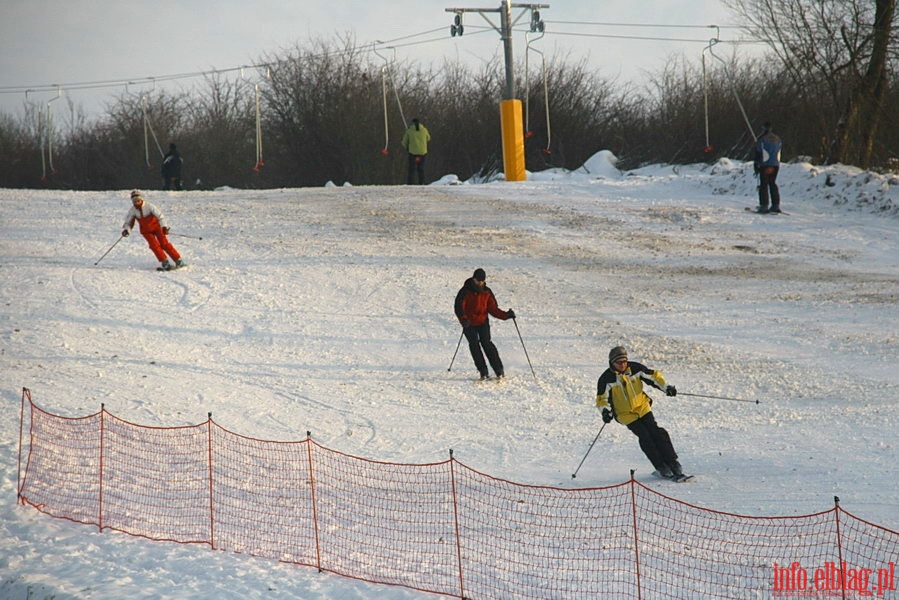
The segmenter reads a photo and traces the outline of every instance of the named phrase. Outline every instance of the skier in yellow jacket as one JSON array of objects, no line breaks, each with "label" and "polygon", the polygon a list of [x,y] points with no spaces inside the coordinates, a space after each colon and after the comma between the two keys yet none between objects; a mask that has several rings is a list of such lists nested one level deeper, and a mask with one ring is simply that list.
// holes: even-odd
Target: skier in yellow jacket
[{"label": "skier in yellow jacket", "polygon": [[413,118],[412,123],[405,132],[402,138],[401,143],[408,153],[408,161],[407,184],[413,184],[417,173],[418,184],[424,184],[424,164],[428,149],[428,143],[431,138],[430,134],[427,128],[422,124],[418,118]]},{"label": "skier in yellow jacket", "polygon": [[603,422],[608,423],[614,419],[626,426],[638,437],[641,449],[653,465],[660,476],[668,478],[679,478],[684,476],[677,454],[674,449],[667,431],[657,425],[651,410],[651,400],[643,391],[644,383],[663,391],[669,396],[675,396],[677,392],[673,385],[668,385],[660,371],[651,369],[642,364],[628,361],[627,350],[621,346],[617,346],[609,352],[609,368],[604,371],[598,380],[596,402],[597,407],[602,409]]}]

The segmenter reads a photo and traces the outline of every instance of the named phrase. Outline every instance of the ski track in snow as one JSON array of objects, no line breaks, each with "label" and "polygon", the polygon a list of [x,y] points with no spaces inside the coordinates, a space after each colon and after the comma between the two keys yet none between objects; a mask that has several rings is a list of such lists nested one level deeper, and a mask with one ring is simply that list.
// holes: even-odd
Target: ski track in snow
[{"label": "ski track in snow", "polygon": [[[298,598],[421,598],[433,595],[376,586],[257,559],[98,532],[14,506],[20,389],[28,386],[36,403],[54,413],[78,417],[105,408],[121,418],[144,425],[175,426],[202,422],[210,411],[218,424],[243,435],[274,440],[313,439],[331,449],[381,461],[424,464],[454,457],[477,470],[516,482],[569,488],[610,485],[635,477],[665,494],[707,508],[751,515],[805,514],[828,509],[835,494],[852,514],[894,529],[899,528],[895,424],[898,420],[899,259],[896,217],[850,211],[799,193],[807,174],[783,169],[785,216],[756,215],[742,210],[752,199],[741,173],[632,174],[626,177],[479,185],[163,193],[149,192],[174,229],[203,239],[171,237],[190,267],[161,274],[139,234],[125,239],[97,265],[127,211],[127,192],[0,191],[2,361],[7,409],[0,432],[4,497],[0,595],[41,589],[58,599],[101,597],[260,597],[269,593]],[[622,426],[608,426],[573,481],[571,475],[602,423],[592,400],[610,346],[626,344],[633,358],[658,369],[683,392],[761,400],[759,405],[653,393],[656,418],[670,432],[687,470],[698,477],[689,487],[656,480],[632,435]],[[502,309],[512,307],[537,377],[533,377],[513,322],[492,321],[492,331],[510,378],[478,384],[464,339],[448,372],[460,332],[451,308],[456,291],[477,266],[484,266]],[[91,564],[90,584],[79,574]]]}]

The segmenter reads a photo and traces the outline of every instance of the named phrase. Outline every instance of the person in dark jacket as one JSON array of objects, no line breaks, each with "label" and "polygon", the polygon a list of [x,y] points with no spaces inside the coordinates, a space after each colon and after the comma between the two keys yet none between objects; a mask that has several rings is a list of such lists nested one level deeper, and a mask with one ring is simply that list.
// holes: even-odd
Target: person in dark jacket
[{"label": "person in dark jacket", "polygon": [[759,183],[758,192],[759,200],[758,213],[780,213],[780,195],[776,180],[779,170],[782,141],[771,129],[771,122],[765,122],[763,131],[756,141],[754,164],[755,173],[759,176]]},{"label": "person in dark jacket", "polygon": [[179,151],[174,143],[170,143],[169,149],[162,162],[161,171],[164,182],[163,190],[182,190],[182,176],[181,174],[183,161]]},{"label": "person in dark jacket", "polygon": [[454,303],[454,311],[463,328],[463,333],[468,342],[471,355],[482,380],[489,379],[488,360],[497,378],[504,378],[504,368],[497,349],[491,338],[488,314],[502,320],[515,319],[516,315],[512,309],[505,311],[499,309],[493,292],[486,284],[486,275],[484,269],[478,267],[471,277],[467,279],[457,294]]},{"label": "person in dark jacket", "polygon": [[668,385],[660,371],[651,369],[641,363],[629,361],[627,350],[621,346],[616,346],[609,352],[609,368],[602,373],[597,384],[596,406],[602,409],[602,417],[605,424],[615,420],[628,427],[638,438],[642,450],[660,476],[668,478],[684,477],[683,471],[667,431],[658,426],[651,410],[652,401],[643,391],[644,383],[663,391],[669,396],[676,396],[677,392],[673,385]]}]

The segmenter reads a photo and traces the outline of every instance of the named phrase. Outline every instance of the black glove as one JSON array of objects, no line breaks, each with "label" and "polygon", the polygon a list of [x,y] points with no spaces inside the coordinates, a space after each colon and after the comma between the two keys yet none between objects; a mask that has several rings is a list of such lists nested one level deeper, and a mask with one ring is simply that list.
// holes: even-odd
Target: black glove
[{"label": "black glove", "polygon": [[515,319],[516,317],[515,312],[510,308],[507,312],[507,317],[511,319]]},{"label": "black glove", "polygon": [[613,419],[613,417],[611,411],[607,408],[603,408],[602,411],[602,419],[604,423],[610,423]]},{"label": "black glove", "polygon": [[677,391],[674,385],[668,385],[665,390],[666,395],[672,397],[677,395]]},{"label": "black glove", "polygon": [[467,328],[470,327],[470,321],[467,319],[465,319],[461,321],[463,328]]},{"label": "black glove", "polygon": [[162,230],[165,235],[168,235],[170,231],[170,228],[168,227],[163,227]]},{"label": "black glove", "polygon": [[123,238],[124,237],[128,237],[130,233],[127,229],[124,229],[121,234]]}]

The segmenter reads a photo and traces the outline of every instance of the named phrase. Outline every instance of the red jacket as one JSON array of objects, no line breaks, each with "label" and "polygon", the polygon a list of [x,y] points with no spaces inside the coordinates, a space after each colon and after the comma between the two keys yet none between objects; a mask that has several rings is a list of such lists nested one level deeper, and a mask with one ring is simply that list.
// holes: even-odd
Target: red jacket
[{"label": "red jacket", "polygon": [[509,317],[507,312],[499,309],[494,295],[491,289],[486,286],[480,287],[475,283],[473,278],[468,278],[457,294],[454,306],[456,316],[463,325],[477,326],[482,325],[488,320],[488,313],[501,320],[507,320]]}]

